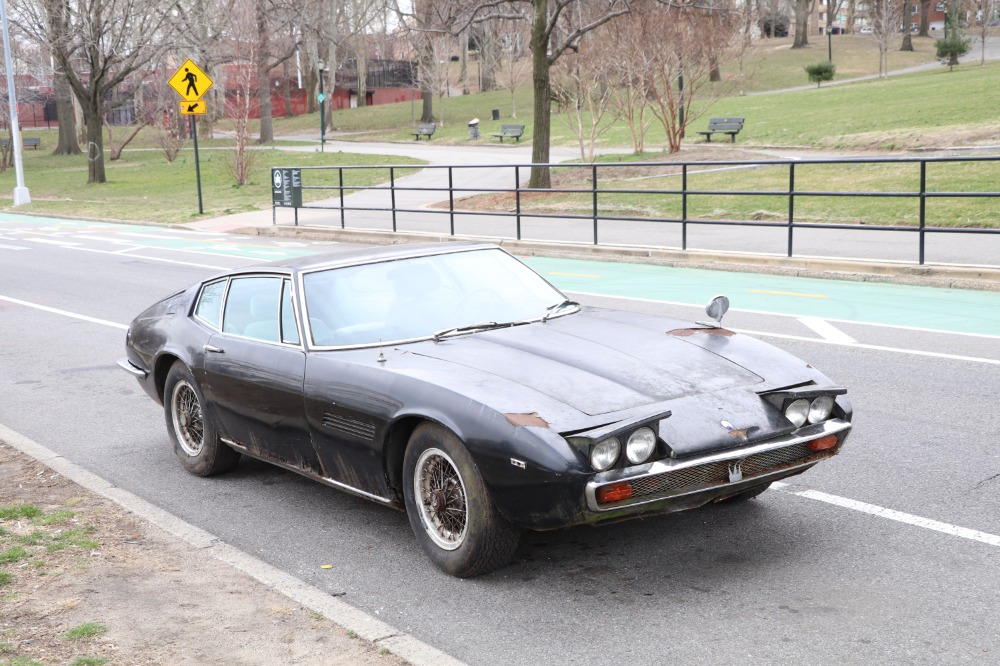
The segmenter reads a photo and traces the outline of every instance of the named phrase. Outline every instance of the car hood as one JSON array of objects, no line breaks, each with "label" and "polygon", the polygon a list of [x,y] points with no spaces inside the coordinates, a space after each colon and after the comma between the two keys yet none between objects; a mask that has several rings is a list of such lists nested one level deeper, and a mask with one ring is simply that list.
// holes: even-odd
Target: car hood
[{"label": "car hood", "polygon": [[692,395],[760,384],[763,380],[759,375],[726,358],[724,354],[692,343],[688,335],[677,335],[670,332],[694,330],[689,322],[659,317],[623,316],[613,311],[586,309],[582,312],[549,321],[420,344],[407,349],[410,353],[458,366],[477,375],[493,391],[502,390],[502,384],[512,383],[538,393],[589,416],[619,412]]}]

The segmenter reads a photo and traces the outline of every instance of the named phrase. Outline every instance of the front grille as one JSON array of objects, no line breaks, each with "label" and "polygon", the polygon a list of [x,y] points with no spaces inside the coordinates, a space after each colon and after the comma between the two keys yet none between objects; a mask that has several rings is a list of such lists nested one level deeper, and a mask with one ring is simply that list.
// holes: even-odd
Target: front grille
[{"label": "front grille", "polygon": [[816,461],[833,455],[836,449],[818,452],[814,452],[807,448],[806,442],[751,455],[744,459],[737,459],[713,462],[640,478],[629,482],[633,490],[631,499],[621,503],[625,504],[633,503],[636,499],[659,495],[669,496],[691,492],[713,486],[729,483],[729,467],[737,462],[741,464],[743,479],[749,479],[755,476],[776,471],[782,467],[796,466]]}]

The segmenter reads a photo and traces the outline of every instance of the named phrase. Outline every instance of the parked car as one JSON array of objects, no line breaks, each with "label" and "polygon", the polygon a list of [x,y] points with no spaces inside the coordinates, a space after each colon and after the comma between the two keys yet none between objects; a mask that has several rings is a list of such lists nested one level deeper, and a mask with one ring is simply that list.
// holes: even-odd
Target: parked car
[{"label": "parked car", "polygon": [[127,357],[118,361],[164,409],[167,430],[180,463],[191,473],[207,477],[233,469],[242,454],[261,459],[361,497],[406,511],[419,544],[437,566],[455,576],[474,576],[502,566],[513,557],[521,529],[546,530],[695,508],[710,502],[741,502],[761,494],[774,481],[800,473],[838,453],[851,429],[852,409],[844,390],[809,364],[775,347],[720,326],[729,302],[721,295],[710,302],[707,323],[578,305],[506,251],[489,244],[448,243],[360,249],[236,270],[195,284],[154,304],[131,323],[126,336]]}]

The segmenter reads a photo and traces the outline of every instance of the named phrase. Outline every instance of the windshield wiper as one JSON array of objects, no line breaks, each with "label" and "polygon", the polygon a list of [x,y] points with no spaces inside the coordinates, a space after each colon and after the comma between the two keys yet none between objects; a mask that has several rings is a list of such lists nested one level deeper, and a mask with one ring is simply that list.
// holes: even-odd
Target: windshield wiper
[{"label": "windshield wiper", "polygon": [[458,327],[447,328],[436,332],[432,336],[432,340],[439,341],[445,338],[462,334],[490,330],[509,327],[515,325],[516,322],[510,322],[500,323],[493,321],[470,324]]},{"label": "windshield wiper", "polygon": [[559,312],[568,307],[579,307],[579,303],[570,299],[566,299],[558,303],[547,308],[546,314],[540,320],[544,322],[558,314]]}]

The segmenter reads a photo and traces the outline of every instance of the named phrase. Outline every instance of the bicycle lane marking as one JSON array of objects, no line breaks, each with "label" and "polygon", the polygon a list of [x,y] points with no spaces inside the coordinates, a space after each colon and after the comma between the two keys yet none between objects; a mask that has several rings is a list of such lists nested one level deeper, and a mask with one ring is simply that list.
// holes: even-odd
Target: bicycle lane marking
[{"label": "bicycle lane marking", "polygon": [[733,309],[743,312],[846,323],[886,326],[936,333],[952,333],[1000,337],[1000,293],[868,282],[858,282],[637,264],[531,257],[523,260],[563,290],[577,293],[701,307],[717,294],[724,293],[730,298]]}]

